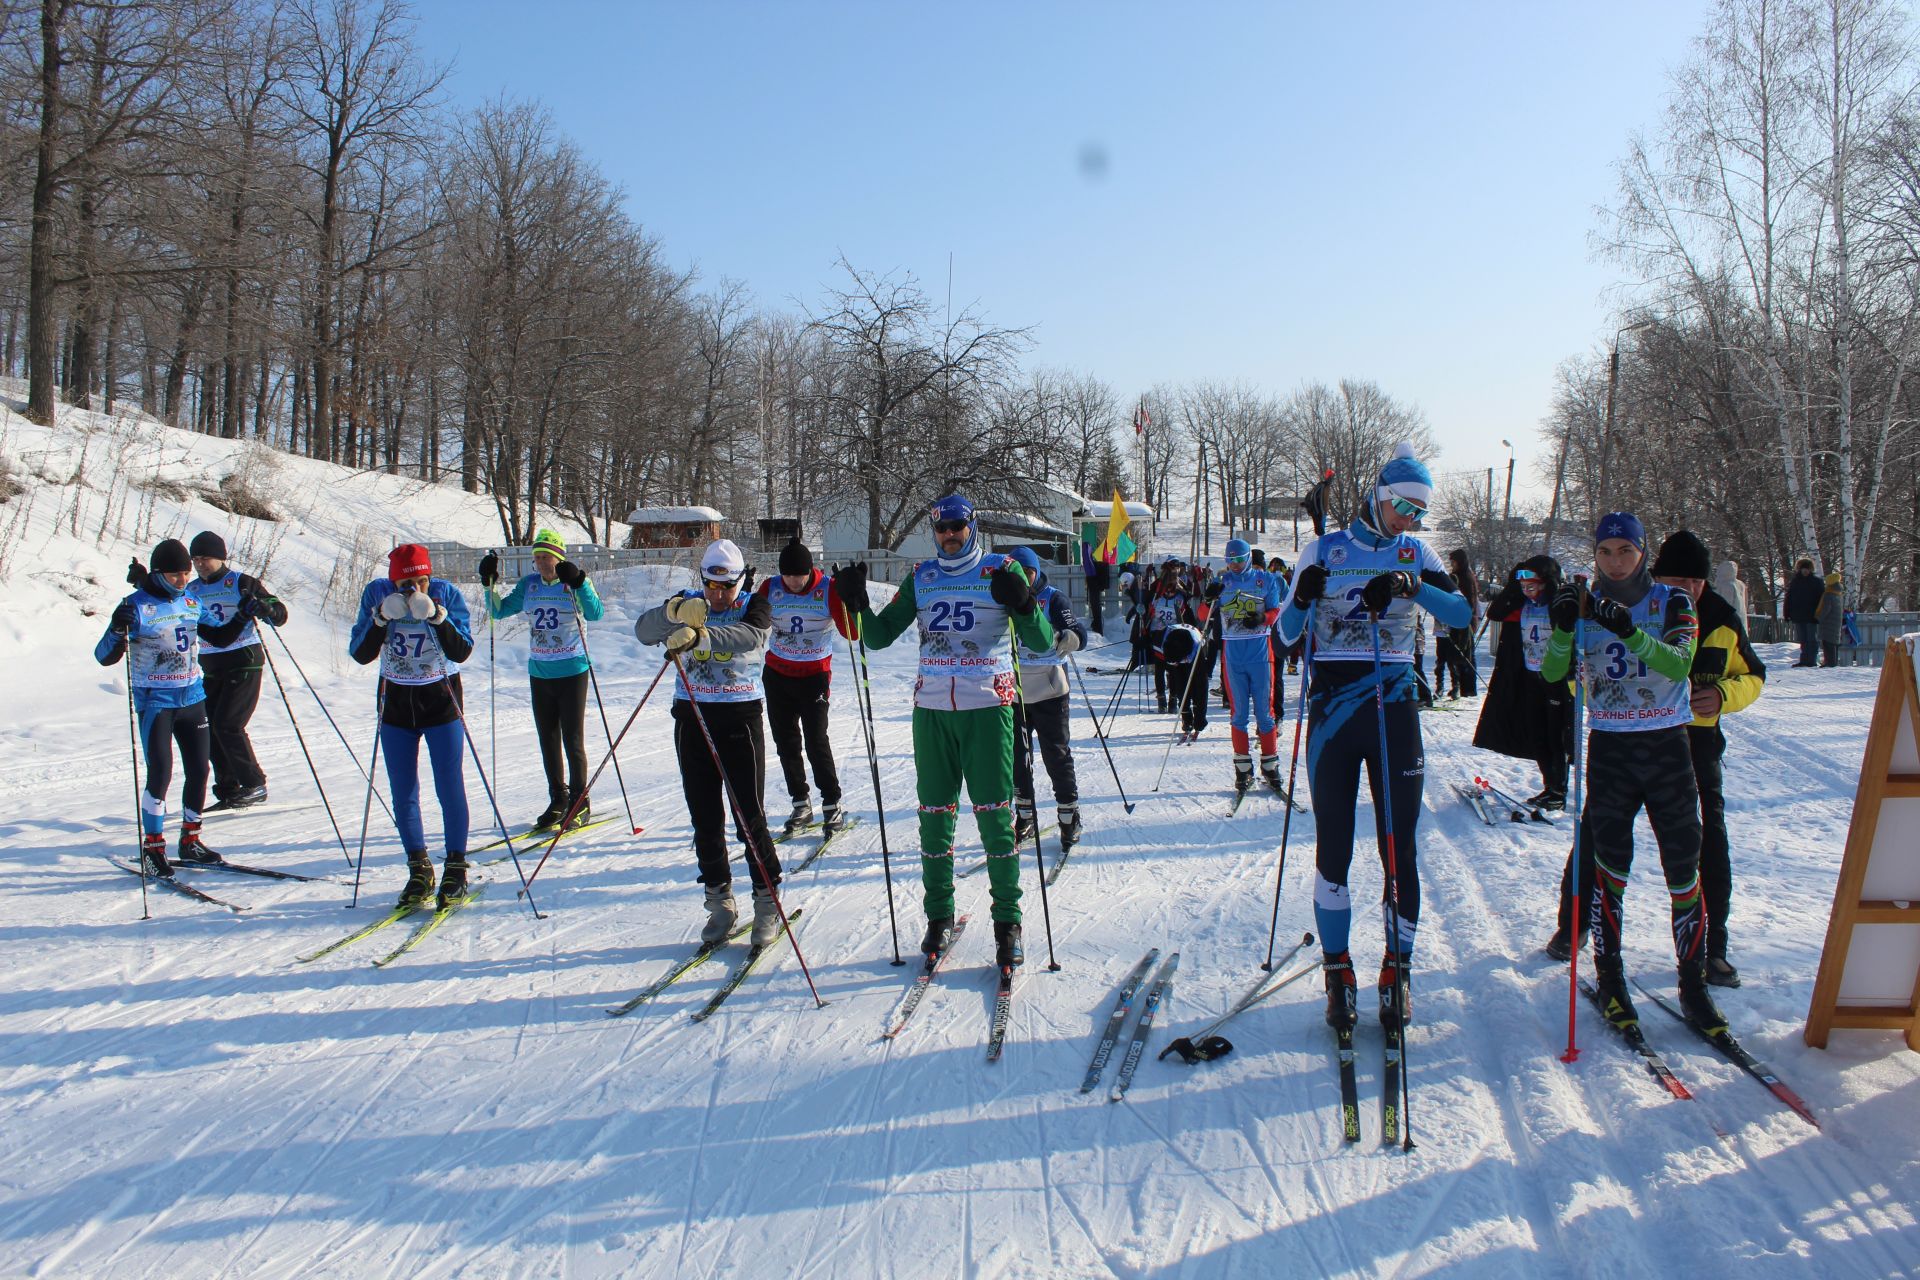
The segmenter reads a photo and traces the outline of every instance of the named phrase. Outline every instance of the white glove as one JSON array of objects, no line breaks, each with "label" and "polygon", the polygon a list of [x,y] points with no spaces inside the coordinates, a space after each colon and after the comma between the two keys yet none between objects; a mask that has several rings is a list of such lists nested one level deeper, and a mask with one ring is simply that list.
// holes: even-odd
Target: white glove
[{"label": "white glove", "polygon": [[1073,630],[1062,630],[1056,637],[1053,650],[1061,656],[1071,655],[1081,648],[1081,638]]},{"label": "white glove", "polygon": [[425,621],[430,625],[437,625],[445,619],[446,615],[444,608],[427,593],[423,591],[414,593],[407,599],[407,607],[410,614],[415,620]]},{"label": "white glove", "polygon": [[673,597],[667,601],[664,612],[669,620],[690,627],[698,628],[705,624],[708,614],[708,604],[702,595]]},{"label": "white glove", "polygon": [[379,607],[379,614],[383,622],[403,620],[408,614],[408,601],[404,593],[395,591],[383,598]]},{"label": "white glove", "polygon": [[667,649],[670,654],[679,654],[703,646],[706,638],[704,628],[682,625],[673,630],[667,638]]}]

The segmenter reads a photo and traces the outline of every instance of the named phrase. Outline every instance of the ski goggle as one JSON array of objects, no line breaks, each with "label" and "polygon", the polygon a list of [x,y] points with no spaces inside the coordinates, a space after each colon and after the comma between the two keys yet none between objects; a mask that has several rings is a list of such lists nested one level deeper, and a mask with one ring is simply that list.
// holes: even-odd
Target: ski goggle
[{"label": "ski goggle", "polygon": [[1388,499],[1388,505],[1401,516],[1409,519],[1418,520],[1424,517],[1426,513],[1426,507],[1401,497],[1393,496]]},{"label": "ski goggle", "polygon": [[1519,569],[1515,571],[1515,579],[1522,582],[1528,582],[1538,580],[1539,575],[1534,571],[1526,569]]},{"label": "ski goggle", "polygon": [[710,587],[723,588],[732,586],[739,580],[739,576],[728,574],[723,571],[716,573],[715,571],[702,569],[703,585]]},{"label": "ski goggle", "polygon": [[937,519],[932,522],[933,529],[939,533],[949,534],[963,532],[969,528],[969,522],[962,519]]},{"label": "ski goggle", "polygon": [[1251,564],[1251,555],[1226,558],[1224,562],[1227,567],[1234,568],[1244,568]]}]

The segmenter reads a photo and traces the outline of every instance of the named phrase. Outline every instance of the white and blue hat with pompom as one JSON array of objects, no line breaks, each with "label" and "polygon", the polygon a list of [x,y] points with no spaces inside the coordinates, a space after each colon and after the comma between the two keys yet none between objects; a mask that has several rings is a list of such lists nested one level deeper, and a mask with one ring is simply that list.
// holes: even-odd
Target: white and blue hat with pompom
[{"label": "white and blue hat with pompom", "polygon": [[1412,443],[1403,441],[1396,447],[1393,458],[1381,469],[1376,498],[1383,504],[1395,497],[1426,507],[1430,504],[1433,482],[1430,470],[1415,457]]}]

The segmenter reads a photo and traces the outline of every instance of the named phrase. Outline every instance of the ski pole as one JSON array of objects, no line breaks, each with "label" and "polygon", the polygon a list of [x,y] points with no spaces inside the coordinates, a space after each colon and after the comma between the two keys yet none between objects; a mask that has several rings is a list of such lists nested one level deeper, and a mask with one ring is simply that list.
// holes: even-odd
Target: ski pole
[{"label": "ski pole", "polygon": [[149,870],[144,853],[144,834],[141,771],[140,773],[138,738],[132,681],[131,643],[129,640],[127,656],[127,702],[129,717],[130,758],[134,783],[136,851],[136,863],[140,870],[143,921],[151,918],[148,897],[148,882]]},{"label": "ski pole", "polygon": [[[367,794],[363,804],[363,819],[358,854],[355,863],[355,878],[352,896],[347,906],[350,910],[357,905],[357,898],[360,885],[370,818],[371,803],[375,793],[372,767],[367,771]],[[371,755],[372,766],[377,769],[379,758],[384,715],[385,677],[380,675],[377,684],[376,709],[376,732]]]},{"label": "ski pole", "polygon": [[343,856],[349,865],[353,865],[353,857],[347,850],[342,833],[320,779],[309,749],[292,708],[269,648],[262,644],[262,652],[266,659],[267,667],[276,685],[306,762],[334,831]]},{"label": "ski pole", "polygon": [[855,667],[858,677],[856,700],[870,764],[870,770],[879,821],[884,878],[893,950],[892,966],[904,965],[898,944],[897,921],[890,865],[890,852],[877,758],[876,738],[873,723],[869,672],[863,636],[863,624],[857,616],[851,616],[852,636],[847,639],[850,656],[856,659]]},{"label": "ski pole", "polygon": [[1294,803],[1298,764],[1312,663],[1312,645],[1314,614],[1318,601],[1309,603],[1305,651],[1301,665],[1300,690],[1296,700],[1296,721],[1286,798],[1286,811],[1284,816],[1267,958],[1262,965],[1263,970],[1271,971],[1273,964],[1273,951],[1277,934],[1277,921],[1290,835],[1291,818],[1295,810]]},{"label": "ski pole", "polygon": [[[304,671],[295,654],[281,635],[278,628],[271,628],[270,632],[280,644],[324,716],[359,772],[372,784],[372,774],[369,768],[362,766],[353,747],[319,695],[316,687]],[[374,798],[378,800],[391,820],[392,814],[385,799],[374,792]]]},{"label": "ski pole", "polygon": [[609,751],[589,778],[586,786],[579,797],[574,798],[532,872],[525,877],[521,894],[526,893],[551,854],[600,775],[644,707],[669,666],[669,662],[663,662],[649,686],[623,726],[621,733],[613,738]]},{"label": "ski pole", "polygon": [[1576,1036],[1578,999],[1578,965],[1583,929],[1582,908],[1585,904],[1581,848],[1585,825],[1583,809],[1584,771],[1585,762],[1582,750],[1582,728],[1586,689],[1584,675],[1584,622],[1587,609],[1586,577],[1575,575],[1578,606],[1574,625],[1573,662],[1575,693],[1573,726],[1573,764],[1572,809],[1575,816],[1568,891],[1570,898],[1570,927],[1568,1044],[1561,1060],[1570,1064],[1578,1060],[1579,1052]]},{"label": "ski pole", "polygon": [[1400,1031],[1401,1051],[1401,1108],[1404,1137],[1403,1151],[1415,1149],[1411,1131],[1410,1092],[1410,1068],[1405,1049],[1407,954],[1400,947],[1396,847],[1392,816],[1392,773],[1390,765],[1384,694],[1384,675],[1380,645],[1380,613],[1371,614],[1371,630],[1376,711],[1380,745],[1380,792],[1376,797],[1376,804],[1382,815],[1385,835],[1387,892],[1384,896],[1387,938],[1395,956],[1394,1012]]},{"label": "ski pole", "polygon": [[468,747],[508,851],[522,882],[522,888],[516,896],[525,898],[535,919],[546,919],[545,915],[539,911],[531,896],[527,877],[522,867],[512,838],[499,807],[487,773],[483,768],[465,715],[460,692],[452,685],[452,679],[450,675],[441,677],[459,716],[464,740]]},{"label": "ski pole", "polygon": [[[603,724],[603,730],[611,749],[613,741],[590,652],[584,627],[584,619],[572,588],[565,588],[573,605],[583,653],[587,660],[589,677],[599,715]],[[612,760],[617,782],[620,788],[632,835],[640,835],[644,830],[633,818],[630,801],[616,752],[613,752]]]},{"label": "ski pole", "polygon": [[[1046,869],[1038,835],[1037,817],[1034,844],[1043,910],[1043,917],[1049,953],[1048,972],[1058,972],[1061,968],[1055,957],[1051,928]],[[1026,708],[1014,626],[1010,614],[1008,636],[1015,679],[1016,694],[1021,723],[1030,727],[1031,721]],[[1014,818],[1015,858],[1019,857],[1019,844],[1016,800]],[[1011,740],[1009,746],[1011,753],[1016,747]]]},{"label": "ski pole", "polygon": [[1094,711],[1084,680],[1073,654],[1068,654],[1068,661],[1082,694],[1083,701],[1093,722],[1096,733],[1123,803],[1124,810],[1128,815],[1134,811],[1135,803],[1128,800],[1105,735],[1101,728],[1098,716]]},{"label": "ski pole", "polygon": [[[490,757],[492,761],[494,773],[498,775],[497,750],[497,676],[495,620],[494,611],[494,592],[491,584],[483,583],[483,595],[487,608],[488,623],[489,719]],[[496,555],[495,549],[489,548],[488,555]]]},{"label": "ski pole", "polygon": [[774,903],[784,933],[793,949],[818,1008],[827,1003],[819,994],[773,879],[768,873],[752,828],[746,820],[744,809],[717,750],[717,746],[687,677],[678,652],[669,650],[668,657],[688,695],[686,701],[693,719],[698,726],[740,831],[744,835],[748,853],[764,887]]}]

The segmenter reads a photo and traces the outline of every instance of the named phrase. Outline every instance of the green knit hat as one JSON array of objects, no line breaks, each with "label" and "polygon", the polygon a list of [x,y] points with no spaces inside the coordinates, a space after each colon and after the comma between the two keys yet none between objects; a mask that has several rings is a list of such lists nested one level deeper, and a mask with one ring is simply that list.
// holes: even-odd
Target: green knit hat
[{"label": "green knit hat", "polygon": [[537,531],[532,543],[532,548],[535,552],[544,550],[564,559],[567,551],[566,544],[556,532],[548,528],[542,528]]}]

